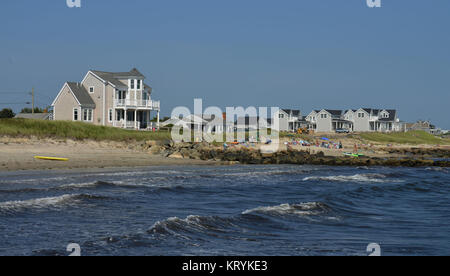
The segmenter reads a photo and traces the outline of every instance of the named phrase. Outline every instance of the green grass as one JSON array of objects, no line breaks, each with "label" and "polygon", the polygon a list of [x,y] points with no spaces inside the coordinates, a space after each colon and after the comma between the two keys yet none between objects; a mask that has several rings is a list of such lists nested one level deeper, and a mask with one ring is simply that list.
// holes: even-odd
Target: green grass
[{"label": "green grass", "polygon": [[409,131],[411,132],[389,133],[362,133],[358,135],[363,139],[375,142],[386,143],[409,144],[418,145],[418,144],[441,145],[450,145],[450,139],[445,139],[437,137],[428,133],[424,131]]},{"label": "green grass", "polygon": [[110,127],[98,126],[86,123],[79,122],[59,121],[47,121],[23,119],[0,119],[0,135],[4,135],[12,137],[29,137],[34,136],[40,138],[55,138],[64,139],[85,140],[108,141],[130,141],[161,140],[170,139],[170,132],[149,132],[128,130]]}]

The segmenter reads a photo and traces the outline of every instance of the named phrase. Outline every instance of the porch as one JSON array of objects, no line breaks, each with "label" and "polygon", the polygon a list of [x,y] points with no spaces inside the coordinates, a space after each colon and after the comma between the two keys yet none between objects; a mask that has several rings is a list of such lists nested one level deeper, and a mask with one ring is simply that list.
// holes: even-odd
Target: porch
[{"label": "porch", "polygon": [[129,129],[143,130],[147,129],[150,130],[159,129],[159,110],[157,113],[157,122],[151,122],[151,110],[141,110],[135,109],[131,110],[127,109],[115,109],[112,115],[113,116],[112,120],[112,125],[115,127]]}]

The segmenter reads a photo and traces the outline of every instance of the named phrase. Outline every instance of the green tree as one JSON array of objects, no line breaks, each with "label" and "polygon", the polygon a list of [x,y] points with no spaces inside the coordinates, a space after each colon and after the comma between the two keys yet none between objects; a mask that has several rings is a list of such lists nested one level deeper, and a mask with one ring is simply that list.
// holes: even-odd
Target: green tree
[{"label": "green tree", "polygon": [[0,111],[0,118],[13,118],[15,117],[15,113],[10,108],[6,108]]},{"label": "green tree", "polygon": [[[29,114],[32,113],[32,108],[30,108],[26,107],[28,108],[23,108],[21,111],[21,113],[25,113]],[[43,111],[45,111],[44,109],[37,107],[34,108],[34,113],[46,113]]]}]

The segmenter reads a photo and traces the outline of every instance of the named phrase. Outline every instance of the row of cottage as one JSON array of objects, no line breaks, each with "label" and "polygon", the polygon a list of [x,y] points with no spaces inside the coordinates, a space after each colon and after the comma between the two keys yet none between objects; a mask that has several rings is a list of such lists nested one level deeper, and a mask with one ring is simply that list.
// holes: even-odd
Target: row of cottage
[{"label": "row of cottage", "polygon": [[[89,70],[81,82],[66,82],[52,104],[54,120],[64,120],[88,122],[98,125],[138,129],[159,128],[160,102],[152,99],[152,88],[144,82],[145,76],[135,68],[128,72],[108,72],[93,70]],[[306,116],[302,116],[300,110],[281,109],[276,112],[273,117],[278,119],[280,131],[289,131],[294,132],[300,128],[305,128],[319,132],[331,132],[341,129],[358,132],[375,131],[389,132],[390,131],[402,131],[402,125],[398,118],[396,110],[382,109],[361,108],[357,110],[315,110]],[[213,116],[203,116],[197,120],[173,118],[163,123],[163,126],[170,125],[184,125],[194,129],[218,132],[227,132],[244,129],[248,129],[255,125],[266,127],[273,127],[273,119],[266,119],[262,125],[259,118],[246,117],[239,118],[231,125],[222,121],[227,120],[226,115],[219,120]],[[151,123],[151,112],[156,112],[157,118],[156,123]],[[197,126],[194,121],[200,122]]]},{"label": "row of cottage", "polygon": [[[398,118],[396,110],[384,109],[378,109],[363,108],[356,110],[314,110],[306,116],[302,116],[301,110],[279,109],[272,118],[264,118],[253,116],[236,117],[235,115],[223,113],[222,116],[208,115],[191,115],[184,118],[172,118],[162,123],[163,126],[177,126],[185,128],[213,133],[218,133],[240,131],[253,131],[259,128],[273,128],[278,127],[279,131],[295,132],[299,129],[305,129],[312,130],[316,132],[334,132],[338,130],[352,132],[386,132],[403,131],[403,125]],[[278,119],[276,123],[273,118]]]},{"label": "row of cottage", "polygon": [[351,132],[388,132],[403,131],[404,125],[399,119],[396,110],[388,109],[360,108],[361,109],[339,110],[332,110],[328,109],[314,110],[306,116],[303,117],[300,110],[280,109],[275,116],[279,121],[279,127],[281,131],[289,131],[293,132],[300,128],[306,128],[318,132],[333,132],[337,130],[347,130]]}]

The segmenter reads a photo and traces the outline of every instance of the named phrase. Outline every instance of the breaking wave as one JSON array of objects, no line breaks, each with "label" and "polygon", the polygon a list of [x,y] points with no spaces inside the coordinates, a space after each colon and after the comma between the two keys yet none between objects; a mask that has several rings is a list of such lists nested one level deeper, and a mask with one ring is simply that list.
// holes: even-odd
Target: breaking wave
[{"label": "breaking wave", "polygon": [[96,196],[83,194],[67,194],[62,196],[41,198],[19,201],[14,201],[4,202],[0,203],[0,214],[9,214],[21,212],[28,210],[39,210],[60,208],[70,206],[74,206],[80,204],[83,200],[96,199],[105,199],[105,197]]},{"label": "breaking wave", "polygon": [[[276,206],[263,207],[247,210],[236,216],[231,217],[209,216],[205,216],[191,215],[184,219],[176,217],[172,217],[165,220],[156,222],[147,232],[153,234],[171,235],[187,239],[191,239],[186,234],[191,235],[201,233],[214,236],[234,231],[244,231],[242,223],[247,230],[248,225],[258,223],[258,224],[265,223],[269,225],[273,225],[273,221],[259,215],[265,215],[275,217],[280,217],[288,215],[292,215],[300,217],[311,216],[320,216],[331,212],[331,208],[324,203],[316,202],[293,204],[284,204]],[[283,226],[279,225],[277,228]]]},{"label": "breaking wave", "polygon": [[165,220],[156,222],[148,231],[148,233],[153,234],[172,235],[188,239],[190,239],[186,236],[181,233],[189,234],[202,233],[206,233],[214,236],[220,233],[226,233],[228,229],[236,226],[233,222],[233,218],[226,218],[215,216],[201,216],[191,215],[184,219],[176,217],[172,217]]},{"label": "breaking wave", "polygon": [[326,176],[319,176],[307,177],[302,180],[305,181],[312,181],[316,180],[321,181],[327,181],[348,182],[367,182],[382,183],[390,181],[392,181],[392,179],[388,180],[389,176],[390,175],[378,174],[374,174],[376,173],[372,174],[364,174],[348,175]]},{"label": "breaking wave", "polygon": [[308,202],[310,203],[292,204],[284,204],[276,206],[263,207],[259,207],[254,209],[247,210],[242,213],[243,215],[256,213],[269,215],[280,216],[290,215],[305,216],[315,216],[327,213],[331,211],[331,208],[325,204],[320,202]]}]

